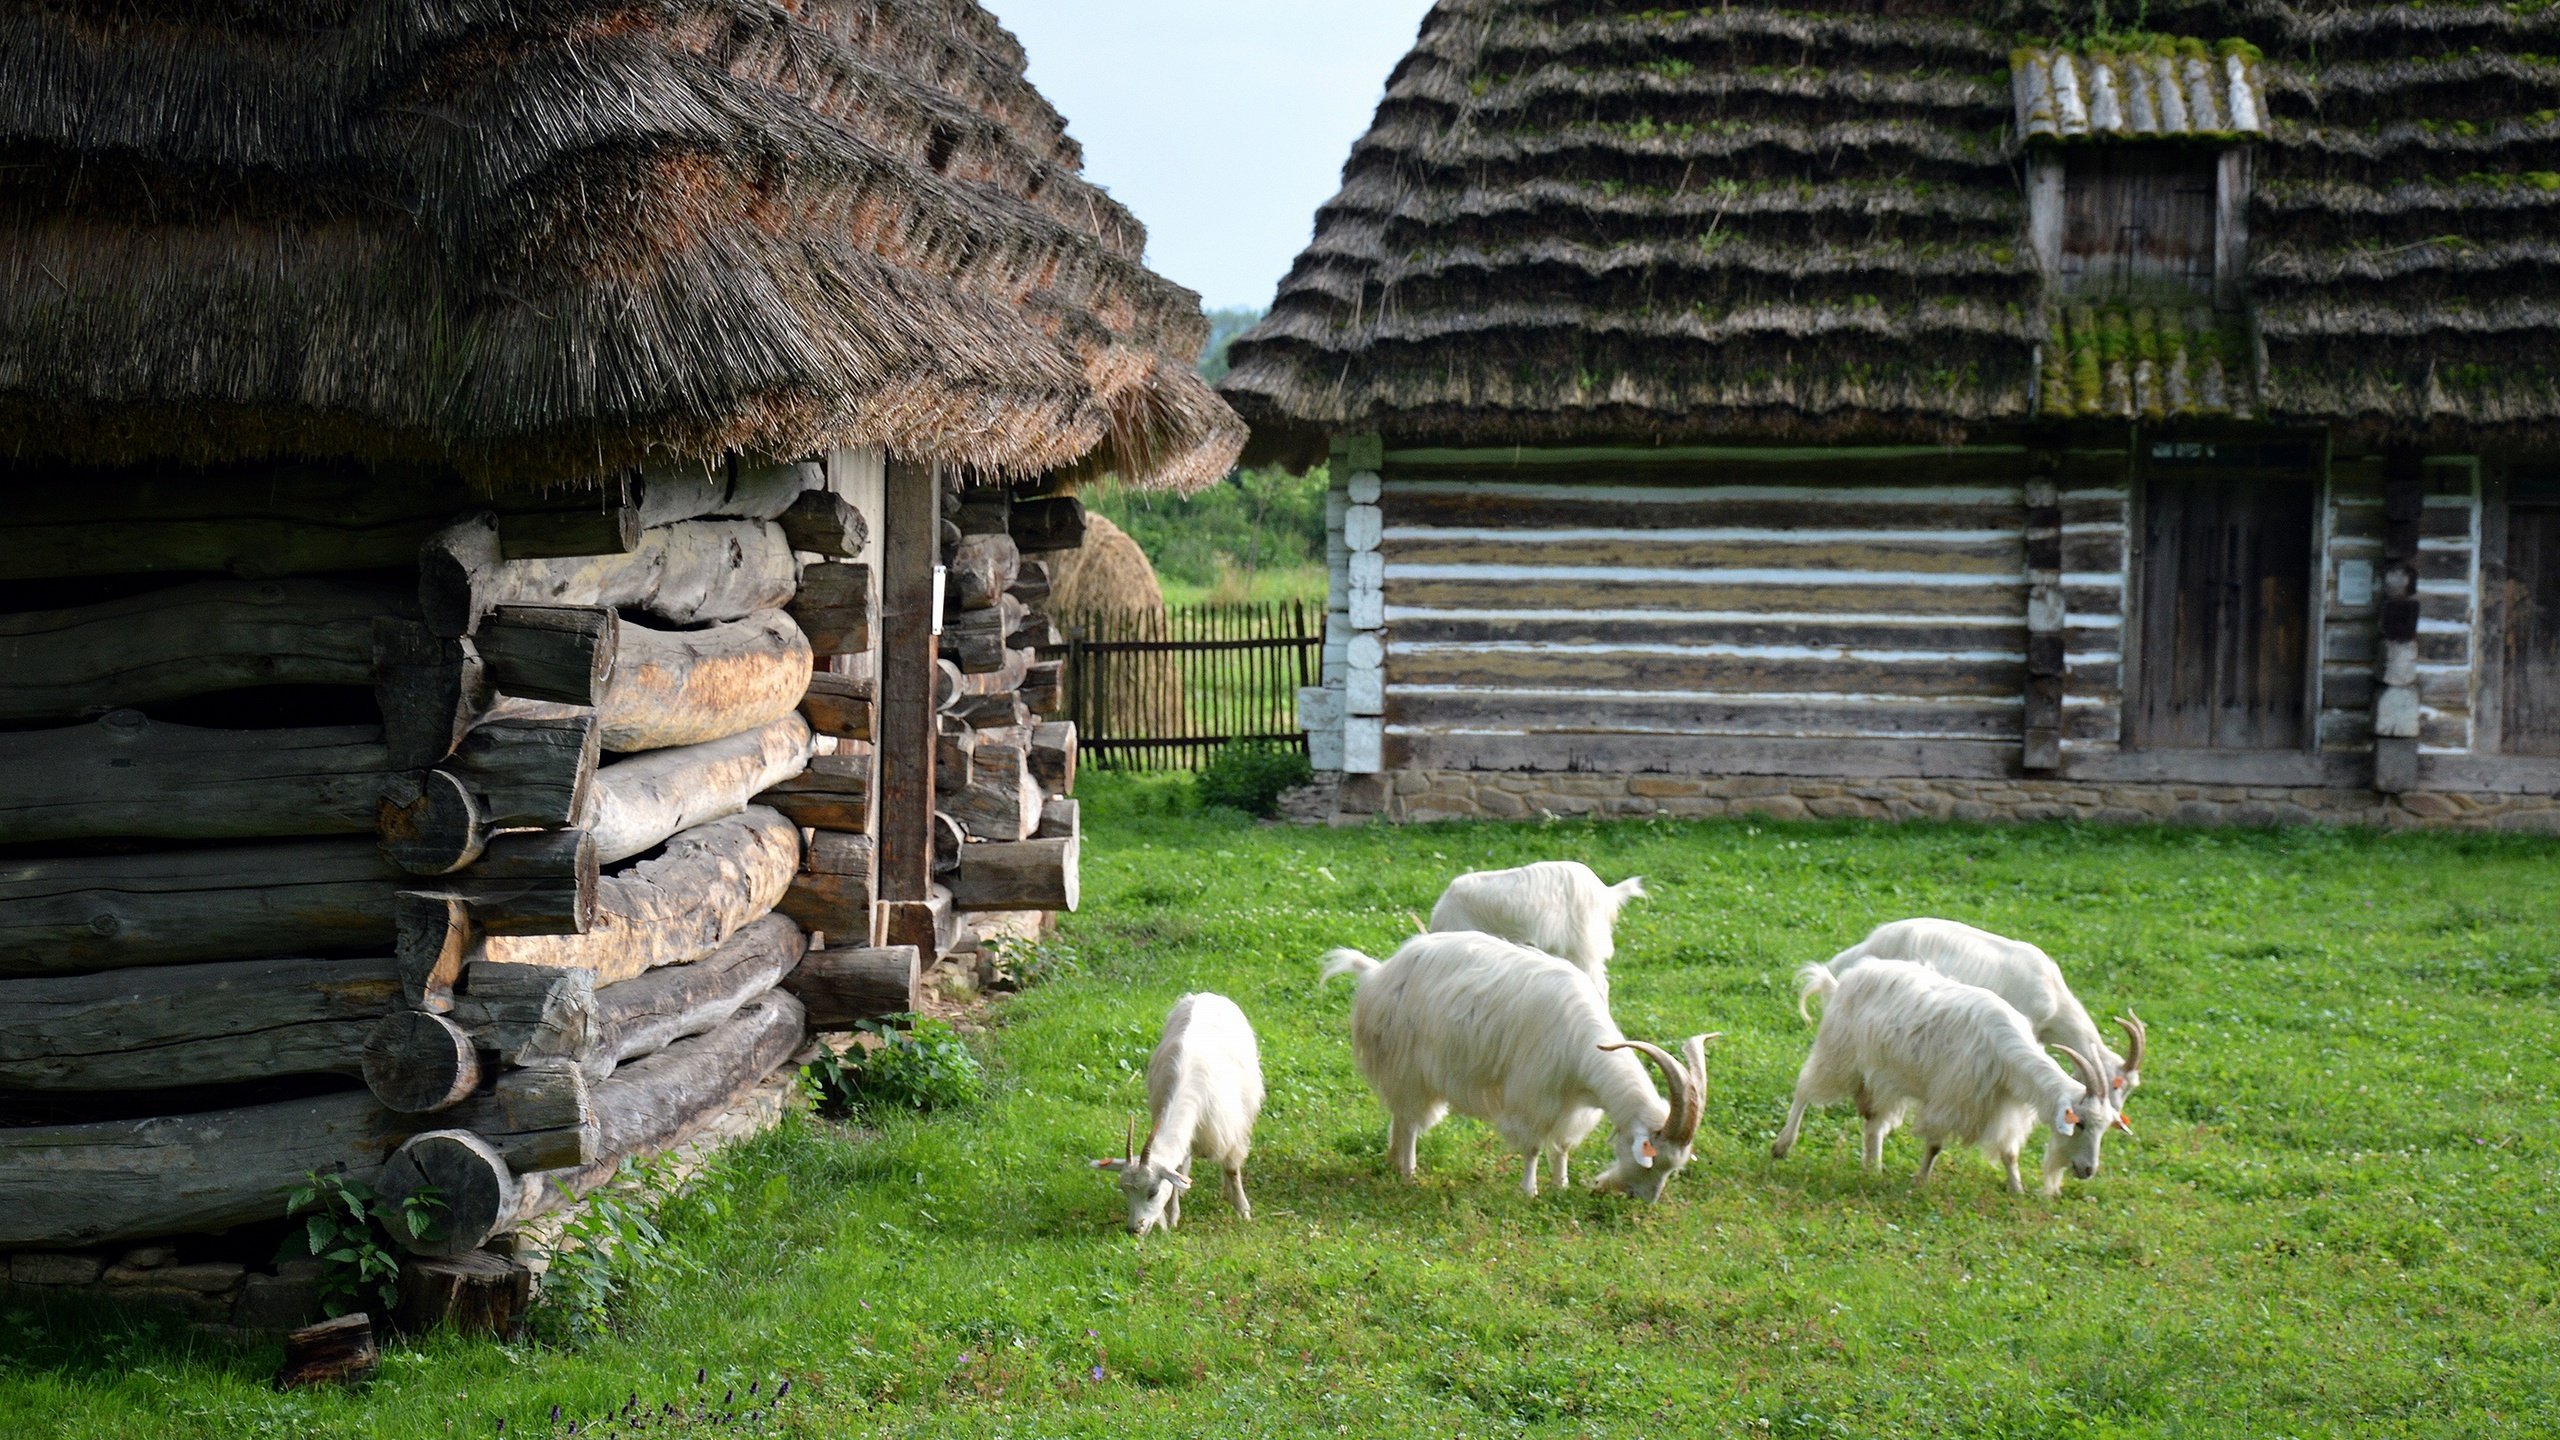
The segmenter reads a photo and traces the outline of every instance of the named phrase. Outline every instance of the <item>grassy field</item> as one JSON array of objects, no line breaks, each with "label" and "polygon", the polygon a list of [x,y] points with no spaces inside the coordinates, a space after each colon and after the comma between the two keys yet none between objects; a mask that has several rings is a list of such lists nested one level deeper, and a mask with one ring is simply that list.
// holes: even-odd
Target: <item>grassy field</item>
[{"label": "grassy field", "polygon": [[[276,1397],[262,1387],[273,1353],[190,1342],[182,1331],[74,1315],[0,1311],[0,1435],[448,1435],[555,1434],[547,1420],[793,1379],[773,1434],[926,1436],[1557,1435],[2450,1436],[2560,1433],[2553,1037],[2560,979],[2560,846],[2510,838],[1696,822],[1291,830],[1181,811],[1163,781],[1090,786],[1084,912],[1063,929],[1082,969],[1006,1003],[983,1041],[997,1093],[982,1111],[859,1133],[804,1123],[739,1150],[673,1228],[701,1273],[637,1298],[622,1333],[576,1351],[438,1340],[394,1353],[369,1395]],[[1527,1200],[1487,1130],[1454,1120],[1426,1140],[1419,1185],[1384,1173],[1384,1122],[1348,1059],[1345,991],[1314,986],[1314,957],[1334,943],[1385,953],[1454,871],[1570,856],[1653,886],[1623,923],[1614,997],[1627,1030],[1655,1038],[1721,1028],[1698,1159],[1653,1209],[1582,1193]],[[2060,956],[2093,1009],[2136,1002],[2153,1026],[2135,1138],[2111,1141],[2104,1175],[2053,1200],[2010,1197],[1978,1155],[1950,1156],[1926,1193],[1907,1185],[1916,1147],[1897,1135],[1882,1177],[1858,1171],[1853,1116],[1820,1111],[1788,1162],[1766,1152],[1809,1035],[1792,1012],[1786,976],[1887,917],[1943,913],[2037,939]],[[1082,1162],[1117,1147],[1159,1019],[1175,995],[1208,986],[1236,997],[1260,1026],[1270,1090],[1245,1226],[1204,1186],[1178,1233],[1137,1243],[1115,1230],[1116,1191]]]}]

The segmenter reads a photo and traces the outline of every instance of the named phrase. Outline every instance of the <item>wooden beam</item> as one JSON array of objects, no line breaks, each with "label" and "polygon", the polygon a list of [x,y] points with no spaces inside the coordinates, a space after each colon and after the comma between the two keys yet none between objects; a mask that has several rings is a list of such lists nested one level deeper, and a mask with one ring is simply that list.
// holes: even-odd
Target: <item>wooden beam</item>
[{"label": "wooden beam", "polygon": [[474,941],[467,959],[594,971],[600,985],[628,979],[662,965],[689,963],[710,954],[743,926],[776,907],[799,866],[798,828],[773,809],[754,805],[741,814],[692,828],[668,840],[663,854],[600,881],[595,920],[584,935],[527,937],[484,935]]},{"label": "wooden beam", "polygon": [[648,752],[619,760],[597,772],[583,826],[595,837],[600,861],[610,864],[648,850],[677,832],[742,811],[760,793],[799,774],[809,764],[811,731],[798,713],[787,713],[761,727],[720,740]]},{"label": "wooden beam", "polygon": [[872,816],[874,756],[865,753],[813,756],[804,769],[757,796],[757,802],[780,811],[800,826],[859,834],[867,829]]},{"label": "wooden beam", "polygon": [[749,1002],[773,988],[802,958],[807,942],[799,925],[783,914],[770,914],[746,925],[709,956],[689,964],[661,968],[596,990],[597,1040],[593,1048],[576,1058],[590,1080],[603,1081],[621,1066],[723,1025]]},{"label": "wooden beam", "polygon": [[791,545],[778,525],[757,520],[689,520],[644,531],[629,553],[512,560],[501,558],[497,517],[484,512],[437,533],[418,555],[420,607],[428,623],[442,635],[471,635],[482,616],[500,604],[602,606],[651,615],[676,625],[735,619],[785,604],[792,596],[797,568]]},{"label": "wooden beam", "polygon": [[942,642],[965,676],[1005,672],[1009,681],[1003,688],[1019,688],[1030,661],[1026,655],[1017,665],[1014,657],[1023,653],[1012,649],[1011,637],[1025,614],[1021,601],[1000,593],[986,608],[954,612],[945,619]]},{"label": "wooden beam", "polygon": [[391,896],[410,881],[363,839],[331,839],[78,858],[0,860],[0,975],[31,975],[292,953],[379,950],[394,941]]},{"label": "wooden beam", "polygon": [[874,737],[875,711],[873,682],[820,671],[812,675],[809,689],[799,707],[815,733],[845,739],[867,741]]},{"label": "wooden beam", "polygon": [[446,875],[474,864],[485,854],[494,831],[533,826],[561,827],[579,818],[560,809],[585,804],[596,768],[598,732],[592,712],[575,711],[560,719],[493,720],[474,729],[445,764],[429,771],[391,773],[381,783],[375,819],[386,856],[404,869],[419,875]]},{"label": "wooden beam", "polygon": [[600,606],[505,604],[490,611],[480,625],[473,644],[488,686],[503,694],[576,706],[598,705],[609,676],[615,675],[622,628],[611,610]]},{"label": "wooden beam", "polygon": [[1078,838],[1035,839],[1006,843],[983,843],[964,846],[957,875],[952,884],[953,905],[964,911],[1075,911],[1080,891]]},{"label": "wooden beam", "polygon": [[386,1165],[375,1187],[381,1199],[396,1210],[408,1198],[430,1191],[439,1202],[436,1226],[423,1237],[395,1231],[394,1240],[413,1253],[446,1257],[480,1248],[513,1218],[518,1208],[518,1188],[504,1157],[485,1139],[465,1129],[439,1129],[408,1139]]},{"label": "wooden beam", "polygon": [[393,895],[392,908],[395,933],[395,963],[404,998],[412,1006],[441,1013],[453,1009],[452,989],[461,976],[471,936],[469,908],[457,893],[405,889]]},{"label": "wooden beam", "polygon": [[863,1022],[917,1010],[920,954],[914,945],[897,946],[833,948],[811,952],[781,981],[784,988],[800,999],[806,1009],[808,1026],[815,1031],[848,1030]]},{"label": "wooden beam", "polygon": [[1071,495],[1031,500],[1017,500],[1012,504],[1008,522],[1009,534],[1023,554],[1076,549],[1082,545],[1086,528],[1085,510],[1080,501]]},{"label": "wooden beam", "polygon": [[414,610],[414,602],[395,589],[306,579],[201,582],[89,605],[0,615],[0,721],[68,720],[109,707],[144,705],[224,690],[296,684],[364,686],[373,682],[373,619]]},{"label": "wooden beam", "polygon": [[450,755],[489,703],[482,662],[467,641],[438,636],[422,621],[385,616],[372,621],[372,681],[376,704],[383,718],[386,751],[392,765],[406,769],[433,765]]},{"label": "wooden beam", "polygon": [[1028,758],[1032,775],[1046,793],[1053,796],[1071,794],[1075,783],[1079,745],[1077,726],[1072,720],[1041,723],[1032,728]]},{"label": "wooden beam", "polygon": [[933,600],[933,570],[940,556],[940,484],[930,467],[892,460],[887,472],[882,543],[881,641],[878,688],[879,892],[884,901],[923,901],[931,894],[934,728],[939,661]]},{"label": "wooden beam", "polygon": [[469,1096],[479,1085],[481,1074],[479,1054],[470,1035],[447,1018],[426,1011],[403,1008],[380,1017],[364,1043],[361,1069],[369,1091],[388,1109],[409,1114],[444,1110]]},{"label": "wooden beam", "polygon": [[792,550],[835,559],[850,559],[862,554],[868,540],[868,526],[859,512],[845,499],[828,491],[814,489],[797,496],[778,518],[779,526],[787,536]]},{"label": "wooden beam", "polygon": [[721,739],[760,727],[793,711],[808,690],[814,662],[809,643],[787,614],[773,609],[742,620],[686,631],[661,631],[621,621],[618,660],[598,706],[603,724],[602,748],[619,754]]},{"label": "wooden beam", "polygon": [[814,653],[824,656],[867,653],[872,646],[874,585],[870,565],[852,562],[820,562],[803,569],[796,593],[789,597],[789,612],[809,639]]},{"label": "wooden beam", "polygon": [[1020,841],[1030,836],[1039,823],[1042,793],[1030,774],[1027,743],[1011,739],[1000,741],[986,737],[1017,734],[1011,731],[983,731],[973,756],[972,783],[955,794],[942,798],[940,808],[961,824],[971,836],[981,840]]},{"label": "wooden beam", "polygon": [[644,527],[653,528],[698,518],[776,519],[805,491],[825,485],[823,468],[813,461],[751,466],[733,461],[706,468],[643,469],[632,490]]},{"label": "wooden beam", "polygon": [[953,611],[965,612],[991,608],[1017,584],[1023,562],[1018,547],[1009,535],[1001,533],[966,534],[947,561],[946,604]]},{"label": "wooden beam", "polygon": [[0,732],[0,842],[114,837],[212,839],[368,833],[374,829],[377,792],[393,772],[379,726],[260,730],[208,729],[155,721],[135,710],[116,710],[89,724],[50,730]]},{"label": "wooden beam", "polygon": [[0,981],[0,1089],[53,1092],[179,1089],[288,1075],[358,1073],[368,1031],[400,1000],[401,986],[392,958],[269,959],[128,968],[93,974]]},{"label": "wooden beam", "polygon": [[209,470],[132,467],[60,470],[12,487],[6,516],[0,516],[0,580],[140,573],[226,573],[249,580],[320,572],[405,568],[425,536],[474,503],[465,487],[448,473],[408,472],[361,465],[260,464]]},{"label": "wooden beam", "polygon": [[619,477],[593,497],[553,509],[508,513],[500,525],[501,555],[510,560],[626,553],[637,545],[642,528],[639,506],[632,501],[627,477]]}]

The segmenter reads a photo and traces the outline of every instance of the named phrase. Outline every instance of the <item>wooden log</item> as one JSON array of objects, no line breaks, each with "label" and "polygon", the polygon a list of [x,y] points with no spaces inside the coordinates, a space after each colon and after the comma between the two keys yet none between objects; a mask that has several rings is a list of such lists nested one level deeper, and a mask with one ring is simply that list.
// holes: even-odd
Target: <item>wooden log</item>
[{"label": "wooden log", "polygon": [[1005,535],[1009,527],[1010,497],[1000,491],[970,491],[963,494],[952,507],[952,521],[964,538],[984,534]]},{"label": "wooden log", "polygon": [[1037,725],[1031,731],[1028,761],[1033,776],[1047,793],[1053,795],[1071,794],[1074,788],[1078,750],[1078,730],[1074,721],[1056,721]]},{"label": "wooden log", "polygon": [[0,975],[28,975],[246,957],[274,953],[378,950],[393,941],[391,896],[405,881],[368,840],[332,839],[50,860],[0,860]]},{"label": "wooden log", "polygon": [[662,965],[687,963],[711,954],[741,927],[776,907],[799,865],[798,828],[776,811],[760,805],[734,816],[688,830],[669,840],[662,854],[600,881],[595,920],[585,934],[572,936],[481,936],[473,943],[467,959],[594,971],[600,985],[628,979]]},{"label": "wooden log", "polygon": [[826,490],[809,490],[796,497],[777,519],[793,550],[838,559],[850,559],[862,554],[868,542],[868,524],[849,501]]},{"label": "wooden log", "polygon": [[1021,702],[1017,693],[1000,692],[987,695],[970,695],[959,697],[943,713],[958,719],[978,730],[1030,725],[1036,717]]},{"label": "wooden log", "polygon": [[590,1081],[602,1081],[622,1066],[692,1036],[708,1033],[726,1022],[749,1002],[770,990],[801,960],[807,941],[795,919],[779,913],[765,916],[743,928],[710,956],[689,964],[665,967],[597,990],[598,1042],[577,1060]]},{"label": "wooden log", "polygon": [[386,855],[402,868],[421,875],[447,874],[476,862],[483,854],[491,831],[508,828],[565,826],[574,822],[591,789],[601,735],[592,712],[574,710],[558,718],[497,719],[482,723],[466,734],[453,754],[434,770],[391,774],[381,779],[375,822]]},{"label": "wooden log", "polygon": [[408,565],[424,537],[473,503],[465,487],[447,478],[393,473],[366,466],[259,465],[209,471],[116,469],[59,472],[39,484],[13,485],[7,515],[0,518],[0,580],[159,572],[226,573],[250,580],[321,572],[399,568]]},{"label": "wooden log", "polygon": [[1008,534],[966,534],[947,562],[946,605],[952,611],[971,612],[995,607],[1017,581],[1022,562],[1020,552]]},{"label": "wooden log", "polygon": [[823,467],[814,462],[796,462],[777,465],[724,464],[707,470],[677,468],[645,469],[635,482],[633,494],[644,527],[653,528],[698,518],[776,519],[804,491],[825,486]]},{"label": "wooden log", "polygon": [[473,643],[488,687],[503,694],[576,706],[599,705],[609,677],[616,676],[623,626],[618,626],[613,612],[603,607],[508,604],[493,608],[480,623]]},{"label": "wooden log", "polygon": [[[1020,601],[999,593],[986,609],[961,611],[946,618],[942,639],[945,652],[956,662],[964,675],[982,675],[1007,669],[1013,654],[1009,638],[1024,614]],[[1007,689],[1017,688],[1022,677],[1017,673]]]},{"label": "wooden log", "polygon": [[829,943],[859,943],[868,940],[872,930],[876,891],[873,875],[805,872],[795,877],[780,906],[780,912]]},{"label": "wooden log", "polygon": [[210,1085],[296,1074],[356,1074],[370,1030],[402,997],[395,962],[386,957],[335,960],[269,959],[125,969],[95,974],[0,981],[0,1089],[53,1092],[145,1090]]},{"label": "wooden log", "polygon": [[882,901],[882,929],[883,943],[891,946],[906,945],[937,958],[955,942],[957,917],[948,888],[937,883],[925,899],[916,901]]},{"label": "wooden log", "polygon": [[811,1031],[846,1031],[864,1022],[917,1011],[921,964],[918,950],[912,944],[877,947],[832,948],[808,953],[783,980],[781,985],[803,1003]]},{"label": "wooden log", "polygon": [[598,606],[645,613],[678,625],[734,619],[785,604],[793,594],[798,564],[780,526],[755,520],[689,520],[644,531],[628,553],[513,560],[501,559],[497,520],[484,512],[437,533],[418,555],[420,610],[439,635],[471,635],[482,616],[500,604]]},{"label": "wooden log", "polygon": [[1019,841],[1028,838],[1038,826],[1042,794],[1028,767],[1027,745],[991,741],[984,736],[1002,732],[983,732],[973,759],[974,776],[970,785],[945,799],[940,808],[960,823],[970,836],[980,840]]},{"label": "wooden log", "polygon": [[591,1088],[584,1073],[575,1063],[544,1061],[503,1073],[490,1089],[432,1117],[430,1122],[441,1128],[465,1130],[481,1139],[516,1173],[589,1163],[596,1154],[597,1134]]},{"label": "wooden log", "polygon": [[1059,496],[1041,499],[1013,501],[1008,522],[1009,533],[1023,554],[1076,549],[1082,545],[1086,528],[1085,512],[1080,500],[1072,496]]},{"label": "wooden log", "polygon": [[977,733],[957,717],[945,714],[937,717],[935,775],[937,792],[955,790],[968,785]]},{"label": "wooden log", "polygon": [[952,882],[953,904],[962,911],[1075,911],[1079,896],[1078,838],[1070,838],[972,844],[963,849],[957,876]]},{"label": "wooden log", "polygon": [[872,739],[875,713],[873,682],[867,679],[856,679],[822,671],[812,674],[809,690],[800,703],[800,711],[815,733],[845,739],[867,741]]},{"label": "wooden log", "polygon": [[1009,648],[1001,651],[1003,658],[997,668],[982,672],[964,672],[957,677],[957,693],[952,704],[943,708],[957,711],[963,698],[1018,700],[1033,663],[1033,652]]},{"label": "wooden log", "polygon": [[700,743],[754,730],[794,710],[808,690],[813,668],[809,642],[784,612],[766,611],[747,619],[689,631],[652,631],[625,620],[620,627],[619,658],[599,705],[605,751],[625,753]]},{"label": "wooden log", "polygon": [[1080,808],[1077,801],[1067,796],[1053,795],[1044,800],[1039,826],[1034,839],[1050,840],[1080,837]]},{"label": "wooden log", "polygon": [[501,557],[510,560],[630,553],[637,545],[643,530],[639,508],[619,493],[609,493],[586,505],[570,508],[509,513],[501,518],[499,532]]},{"label": "wooden log", "polygon": [[789,596],[789,613],[808,638],[814,653],[823,656],[867,653],[872,646],[873,588],[870,565],[850,562],[823,562],[807,566],[801,573],[797,591]]},{"label": "wooden log", "polygon": [[1018,571],[1009,593],[1031,606],[1042,606],[1051,597],[1053,583],[1051,569],[1047,561],[1026,558],[1019,561]]},{"label": "wooden log", "polygon": [[404,999],[413,1007],[443,1013],[451,1009],[453,985],[459,980],[471,937],[468,905],[457,893],[404,890],[394,895],[395,966]]},{"label": "wooden log", "polygon": [[468,1097],[478,1086],[482,1075],[479,1055],[470,1035],[444,1016],[404,1007],[382,1017],[370,1033],[362,1052],[362,1074],[369,1089],[388,1109],[405,1113],[424,1113],[444,1109]]},{"label": "wooden log", "polygon": [[515,1216],[518,1206],[518,1187],[504,1157],[489,1143],[469,1130],[440,1128],[410,1137],[384,1167],[375,1189],[383,1201],[395,1208],[423,1191],[432,1190],[439,1203],[435,1225],[422,1237],[396,1232],[392,1238],[412,1253],[435,1256],[457,1254],[480,1248]]},{"label": "wooden log", "polygon": [[282,1217],[287,1196],[313,1171],[339,1171],[369,1183],[404,1135],[364,1090],[180,1116],[41,1127],[0,1127],[0,1248],[64,1248],[182,1234],[207,1233]]},{"label": "wooden log", "polygon": [[947,882],[949,876],[957,870],[966,837],[961,825],[947,814],[935,812],[935,843],[933,873],[938,880]]},{"label": "wooden log", "polygon": [[926,680],[930,690],[933,710],[947,710],[965,696],[974,693],[963,689],[964,678],[954,661],[937,657],[926,671]]},{"label": "wooden log", "polygon": [[139,706],[224,690],[298,684],[360,686],[372,683],[374,617],[404,615],[415,603],[395,589],[304,579],[202,582],[99,603],[53,610],[0,614],[0,721],[68,720],[122,706]]},{"label": "wooden log", "polygon": [[483,1249],[448,1257],[409,1256],[401,1263],[397,1280],[398,1299],[394,1314],[395,1328],[408,1335],[425,1335],[441,1326],[465,1336],[486,1335],[509,1341],[521,1331],[532,1304],[532,1271],[514,1257]]},{"label": "wooden log", "polygon": [[720,740],[650,752],[617,761],[597,772],[583,826],[595,837],[599,859],[609,864],[646,851],[678,832],[742,811],[758,794],[797,775],[809,763],[811,732],[797,713],[787,713],[762,727]]},{"label": "wooden log", "polygon": [[370,1316],[365,1312],[355,1312],[290,1331],[284,1338],[284,1357],[273,1386],[282,1392],[325,1385],[358,1386],[371,1379],[379,1367],[380,1357]]},{"label": "wooden log", "polygon": [[870,754],[840,754],[811,757],[802,771],[758,795],[756,801],[781,812],[798,825],[848,833],[864,833],[870,830],[874,757]]},{"label": "wooden log", "polygon": [[593,1089],[600,1158],[645,1154],[768,1075],[798,1050],[803,1040],[805,1010],[794,996],[776,989],[749,1000],[730,1019],[706,1033],[678,1041],[653,1054],[631,1061]]},{"label": "wooden log", "polygon": [[584,830],[518,831],[492,837],[477,864],[448,882],[470,905],[474,928],[482,934],[505,936],[570,936],[584,933],[594,921],[600,882],[597,853],[593,838]]},{"label": "wooden log", "polygon": [[475,650],[465,641],[437,636],[421,621],[383,616],[374,620],[371,640],[373,686],[377,707],[383,718],[386,748],[391,765],[405,769],[434,765],[452,753],[489,701],[483,664]]},{"label": "wooden log", "polygon": [[451,1019],[471,1034],[476,1045],[496,1052],[505,1065],[524,1066],[558,1059],[580,1064],[599,1044],[600,1023],[594,973],[584,970],[483,961],[468,966],[460,993],[452,997]]},{"label": "wooden log", "polygon": [[1045,612],[1034,609],[1027,609],[1020,622],[1008,637],[1008,644],[1013,648],[1036,651],[1053,651],[1061,649],[1066,642],[1063,633]]},{"label": "wooden log", "polygon": [[1037,662],[1028,667],[1020,695],[1023,706],[1032,713],[1044,717],[1052,717],[1063,713],[1067,707],[1063,661]]},{"label": "wooden log", "polygon": [[91,724],[59,729],[0,733],[0,843],[99,837],[239,838],[366,833],[375,827],[375,794],[391,772],[381,730],[371,726],[262,730],[209,729],[154,721],[135,710],[114,710]]}]

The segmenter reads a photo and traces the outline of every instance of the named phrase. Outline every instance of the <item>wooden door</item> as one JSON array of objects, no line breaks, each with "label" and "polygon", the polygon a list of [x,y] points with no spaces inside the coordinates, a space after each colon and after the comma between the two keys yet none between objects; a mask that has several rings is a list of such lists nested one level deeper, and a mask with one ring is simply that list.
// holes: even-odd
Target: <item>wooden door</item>
[{"label": "wooden door", "polygon": [[2508,511],[2502,673],[2502,749],[2509,754],[2560,755],[2560,484],[2551,484],[2549,500],[2523,504],[2524,486]]},{"label": "wooden door", "polygon": [[2139,671],[2129,701],[2131,740],[2146,748],[2284,749],[2304,746],[2309,726],[2308,653],[2311,616],[2314,486],[2306,482],[2243,479],[2207,472],[2153,476],[2147,484],[2141,570]]},{"label": "wooden door", "polygon": [[2176,303],[2202,300],[2212,294],[2216,259],[2217,160],[2213,152],[2185,147],[2097,145],[2072,148],[2066,160],[2057,293],[2065,296]]}]

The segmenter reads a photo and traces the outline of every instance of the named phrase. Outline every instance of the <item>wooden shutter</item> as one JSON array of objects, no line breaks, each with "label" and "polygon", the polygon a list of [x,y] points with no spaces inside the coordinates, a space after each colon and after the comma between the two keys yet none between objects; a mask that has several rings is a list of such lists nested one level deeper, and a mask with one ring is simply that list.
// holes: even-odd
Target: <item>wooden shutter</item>
[{"label": "wooden shutter", "polygon": [[2203,472],[2153,476],[2146,487],[2142,562],[2139,671],[2129,705],[2132,743],[2147,748],[2283,749],[2303,746],[2309,722],[2307,663],[2309,637],[2314,487],[2306,483],[2234,478]]}]

